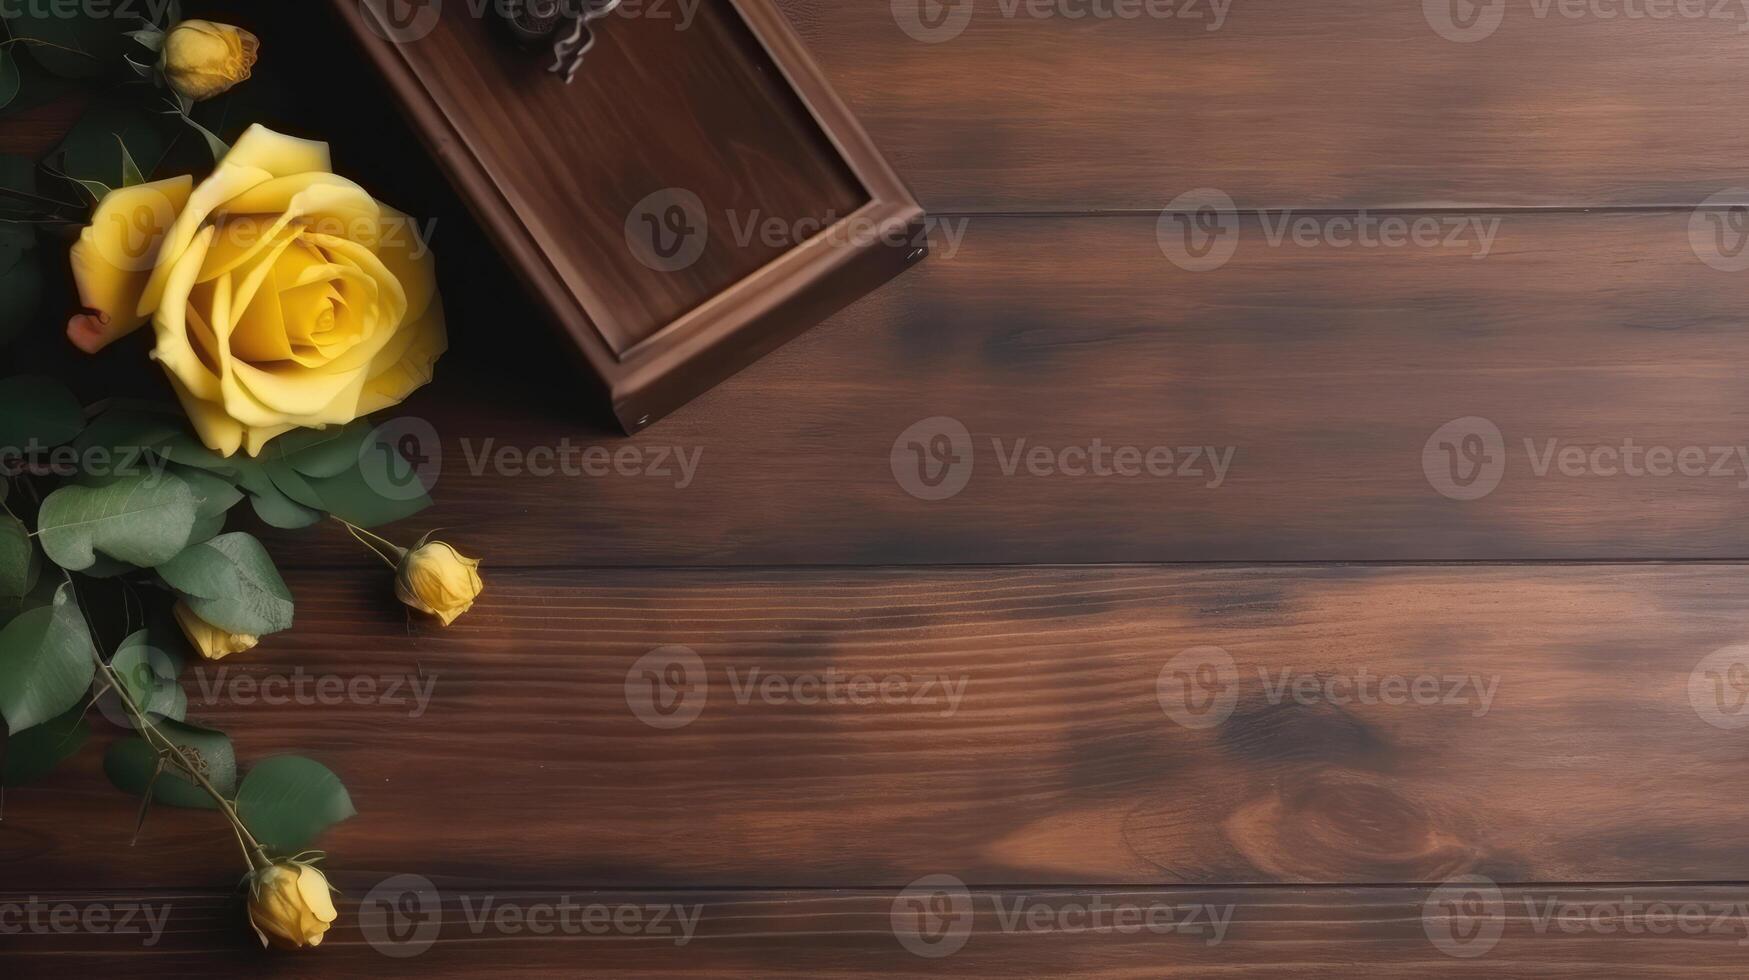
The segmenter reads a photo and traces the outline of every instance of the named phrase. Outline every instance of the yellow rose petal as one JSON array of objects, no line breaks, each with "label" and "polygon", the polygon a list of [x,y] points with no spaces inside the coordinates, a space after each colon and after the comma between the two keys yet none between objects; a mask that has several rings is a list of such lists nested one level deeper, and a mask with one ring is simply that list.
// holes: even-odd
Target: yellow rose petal
[{"label": "yellow rose petal", "polygon": [[281,177],[314,171],[331,172],[332,168],[328,143],[287,136],[257,124],[251,126],[234,144],[222,163],[235,166],[260,169],[275,177]]},{"label": "yellow rose petal", "polygon": [[84,229],[69,253],[82,306],[98,311],[102,318],[95,334],[88,330],[75,339],[81,348],[92,354],[144,324],[152,311],[140,309],[141,300],[165,236],[187,204],[193,188],[193,179],[187,176],[112,190],[99,204],[90,226]]}]

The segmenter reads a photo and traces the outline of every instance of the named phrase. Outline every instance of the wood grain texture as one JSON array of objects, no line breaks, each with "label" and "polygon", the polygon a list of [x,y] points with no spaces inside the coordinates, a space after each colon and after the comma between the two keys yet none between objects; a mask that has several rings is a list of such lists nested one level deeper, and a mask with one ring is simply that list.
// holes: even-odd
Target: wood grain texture
[{"label": "wood grain texture", "polygon": [[[250,654],[189,670],[190,717],[232,733],[242,760],[304,751],[343,775],[361,813],[322,839],[340,867],[558,886],[897,886],[935,872],[982,884],[1435,882],[1470,872],[1508,881],[1749,880],[1748,806],[1733,789],[1749,748],[1741,731],[1714,726],[1691,696],[1728,666],[1702,658],[1747,639],[1749,571],[1741,566],[1150,568],[521,572],[487,567],[483,601],[449,630],[401,621],[382,573],[309,572],[292,576],[300,623]],[[206,813],[158,812],[130,850],[135,802],[106,784],[93,748],[46,783],[9,791],[0,851],[10,888],[203,887],[232,875],[221,822]],[[1215,686],[1159,688],[1186,668],[1181,652],[1224,649],[1233,667]],[[1230,690],[1226,717],[1194,713],[1193,697]],[[692,721],[660,729],[642,719],[687,718],[655,707],[679,703]],[[673,692],[649,685],[680,664]],[[1728,698],[1711,715],[1732,722],[1739,706]]]},{"label": "wood grain texture", "polygon": [[[401,411],[432,422],[442,448],[436,506],[417,525],[490,528],[493,559],[523,565],[866,564],[1068,562],[1741,558],[1749,553],[1749,468],[1742,447],[1746,400],[1739,365],[1749,362],[1741,276],[1712,269],[1688,249],[1688,213],[1445,215],[1456,222],[1499,220],[1482,259],[1479,236],[1425,248],[1302,247],[1254,215],[1241,222],[1232,259],[1215,271],[1189,272],[1166,258],[1154,218],[971,218],[957,244],[940,228],[933,259],[632,441],[606,435],[579,406],[561,348],[528,323],[510,343],[500,331],[460,331],[434,385]],[[913,424],[940,415],[960,421],[973,443],[969,481],[950,499],[918,500],[895,478],[894,447]],[[1448,499],[1428,478],[1423,455],[1441,426],[1473,416],[1497,426],[1505,459],[1499,487],[1478,500]],[[1703,452],[1705,474],[1645,477],[1555,466],[1547,452],[1614,453],[1628,445]],[[1071,475],[1092,445],[1174,450],[1170,476]],[[354,562],[358,550],[342,536],[296,534],[277,544],[289,564]],[[503,315],[504,295],[482,271],[449,296],[462,323]],[[901,472],[916,474],[918,458],[900,445]],[[1053,453],[1042,471],[1015,454]],[[1229,459],[1220,476],[1203,446]]]},{"label": "wood grain texture", "polygon": [[[1747,14],[1735,5],[1689,4],[1705,16],[1596,16],[1625,4],[1585,4],[1577,19],[1562,14],[1576,5],[1512,1],[1452,6],[1505,14],[1484,40],[1455,44],[1436,33],[1420,2],[1261,0],[1140,3],[1014,0],[883,1],[781,0],[836,86],[930,211],[1065,211],[1159,207],[1180,193],[1203,187],[1223,188],[1243,207],[1365,207],[1690,205],[1730,188],[1744,201],[1741,161],[1749,152],[1749,136],[1721,124],[1749,97],[1749,81],[1733,67],[1744,51]],[[950,40],[923,44],[901,29],[920,6],[932,14]],[[1095,14],[1122,8],[1145,13],[1126,19]],[[1214,31],[1216,7],[1227,15]]]},{"label": "wood grain texture", "polygon": [[[407,907],[406,927],[433,922],[436,942],[413,957],[390,958],[371,945],[361,919],[377,877],[341,877],[340,921],[317,952],[279,956],[253,947],[235,898],[224,893],[171,891],[0,893],[0,902],[66,903],[79,910],[150,905],[167,927],[152,947],[138,934],[61,934],[45,931],[0,936],[10,978],[98,975],[109,970],[187,977],[481,976],[572,977],[594,975],[653,977],[1081,976],[1099,978],[1242,976],[1295,977],[1453,977],[1740,976],[1746,890],[1743,886],[1505,887],[1494,904],[1456,910],[1431,888],[1081,889],[970,890],[948,920],[963,930],[964,945],[944,957],[915,956],[897,940],[894,911],[904,899],[893,890],[617,892],[440,887],[432,903]],[[1499,929],[1498,939],[1475,957],[1446,956],[1432,940],[1455,924]],[[658,909],[673,909],[662,923],[601,935],[584,932],[585,913],[593,909],[632,910],[652,924]],[[1116,923],[1119,907],[1154,913],[1167,929],[1074,928],[1096,902],[1110,907],[1101,920]],[[554,908],[547,921],[573,923],[539,936],[515,918],[495,919],[506,906],[519,911]],[[1042,927],[1012,925],[1017,907],[1033,917]],[[682,912],[696,920],[690,936],[675,923]],[[1679,932],[1677,914],[1686,910],[1691,928]],[[556,917],[560,904],[570,905],[569,920]]]}]

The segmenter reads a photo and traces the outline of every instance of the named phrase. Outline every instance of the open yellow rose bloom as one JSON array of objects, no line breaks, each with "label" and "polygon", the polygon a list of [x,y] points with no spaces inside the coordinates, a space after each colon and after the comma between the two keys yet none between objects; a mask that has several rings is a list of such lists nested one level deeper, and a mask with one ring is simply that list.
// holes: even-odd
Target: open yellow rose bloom
[{"label": "open yellow rose bloom", "polygon": [[341,424],[399,403],[428,380],[447,342],[433,259],[409,218],[375,200],[360,186],[332,173],[328,145],[278,134],[257,124],[246,132],[208,178],[196,186],[186,177],[116,189],[106,196],[71,254],[82,302],[97,314],[76,316],[68,334],[79,347],[93,353],[150,320],[157,336],[152,356],[162,365],[204,444],[225,456],[242,449],[255,456],[270,439],[293,428]]}]

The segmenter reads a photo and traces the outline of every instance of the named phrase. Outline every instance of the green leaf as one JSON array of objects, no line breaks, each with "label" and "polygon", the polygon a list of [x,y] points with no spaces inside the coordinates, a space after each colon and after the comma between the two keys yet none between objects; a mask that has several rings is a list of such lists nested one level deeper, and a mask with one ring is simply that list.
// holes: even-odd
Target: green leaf
[{"label": "green leaf", "polygon": [[68,80],[49,72],[27,54],[22,53],[26,45],[16,44],[5,49],[19,76],[19,91],[6,110],[16,112],[46,105],[79,90],[80,83]]},{"label": "green leaf", "polygon": [[364,441],[375,430],[367,420],[359,420],[344,426],[331,426],[327,428],[294,430],[270,442],[266,454],[269,459],[282,461],[299,474],[313,478],[331,478],[359,465],[360,452]]},{"label": "green leaf", "polygon": [[10,105],[19,93],[21,86],[21,78],[17,64],[6,48],[0,48],[0,110]]},{"label": "green leaf", "polygon": [[146,182],[125,142],[117,134],[116,139],[121,154],[122,186],[127,187],[137,186]]},{"label": "green leaf", "polygon": [[142,174],[153,174],[168,152],[175,132],[163,117],[140,106],[133,99],[105,98],[94,102],[74,125],[48,159],[70,178],[96,182],[108,188],[123,185],[125,178],[125,166],[117,148],[118,139]]},{"label": "green leaf", "polygon": [[165,31],[155,26],[126,33],[131,38],[143,47],[154,53],[161,52],[167,36]]},{"label": "green leaf", "polygon": [[252,535],[234,531],[190,548],[156,569],[166,583],[183,595],[192,610],[203,620],[231,633],[263,635],[290,628],[293,617],[293,599],[264,547]]},{"label": "green leaf", "polygon": [[[25,156],[0,154],[0,188],[23,196],[15,198],[12,194],[0,196],[7,210],[35,215],[40,208],[30,199],[40,198],[35,161]],[[16,261],[20,252],[34,248],[36,243],[36,234],[31,226],[15,223],[0,223],[0,272],[9,269]],[[53,202],[43,199],[42,208],[51,207]]]},{"label": "green leaf", "polygon": [[196,468],[172,464],[170,472],[190,486],[198,500],[197,513],[201,518],[222,517],[243,498],[243,493],[229,481],[214,473]]},{"label": "green leaf", "polygon": [[9,736],[3,750],[4,766],[0,773],[0,784],[14,786],[33,782],[49,774],[57,765],[77,752],[89,738],[91,728],[84,720],[84,705],[80,704],[49,721]]},{"label": "green leaf", "polygon": [[39,376],[16,376],[0,381],[0,448],[25,449],[33,441],[45,448],[63,445],[77,436],[83,427],[83,412],[77,399],[59,381]]},{"label": "green leaf", "polygon": [[181,665],[172,655],[153,646],[147,630],[139,630],[125,639],[109,663],[120,684],[125,688],[135,704],[153,720],[168,718],[180,721],[186,718],[187,694],[177,681]]},{"label": "green leaf", "polygon": [[205,446],[185,431],[180,430],[154,444],[154,451],[173,462],[210,471],[233,480],[237,478],[239,465],[249,462],[248,456],[240,456],[230,458],[222,457]]},{"label": "green leaf", "polygon": [[[175,763],[166,761],[160,770],[160,755],[140,737],[128,737],[112,743],[104,758],[105,773],[118,788],[143,797],[150,787],[152,801],[186,808],[217,809],[219,805]],[[236,766],[233,745],[223,733],[182,722],[166,719],[154,726],[188,755],[217,791],[227,796],[234,792],[236,785]]]},{"label": "green leaf", "polygon": [[[41,308],[43,291],[43,280],[40,258],[35,250],[28,250],[21,253],[9,269],[0,272],[0,343],[7,342],[17,336],[24,328],[33,324]],[[0,416],[0,426],[5,426],[6,420]]]},{"label": "green leaf", "polygon": [[257,516],[269,525],[284,529],[298,529],[312,525],[321,519],[322,512],[291,499],[270,476],[267,467],[258,460],[245,459],[239,463],[236,470],[238,482],[249,492],[251,504]]},{"label": "green leaf", "polygon": [[57,591],[54,604],[25,610],[0,631],[0,712],[12,734],[48,721],[83,701],[95,673],[95,650],[85,623],[68,586]]},{"label": "green leaf", "polygon": [[107,5],[101,11],[66,2],[34,2],[8,5],[7,24],[14,38],[25,39],[14,46],[29,51],[32,58],[44,68],[61,77],[87,79],[114,74],[121,66],[123,57],[132,44],[125,34],[129,24],[124,18],[111,16],[113,12]]},{"label": "green leaf", "polygon": [[0,597],[20,598],[31,592],[37,583],[40,571],[40,562],[37,550],[27,528],[15,517],[7,513],[0,513]]},{"label": "green leaf", "polygon": [[48,558],[64,569],[79,571],[93,566],[101,555],[144,567],[157,566],[175,557],[188,543],[197,514],[198,501],[187,483],[167,473],[161,476],[129,476],[99,488],[64,486],[44,499],[38,518],[38,538]]},{"label": "green leaf", "polygon": [[[83,458],[96,459],[99,454],[107,454],[109,473],[118,476],[150,474],[162,464],[156,449],[183,431],[180,421],[149,413],[120,409],[111,409],[101,413],[89,423],[73,444]],[[186,476],[179,468],[176,473],[186,480]]]},{"label": "green leaf", "polygon": [[187,114],[183,112],[180,116],[187,125],[195,130],[203,139],[206,143],[215,163],[221,161],[229,154],[231,147],[217,135]]},{"label": "green leaf", "polygon": [[333,477],[308,480],[308,485],[323,504],[323,510],[358,526],[370,528],[398,521],[418,513],[431,505],[431,497],[422,491],[407,499],[396,499],[379,492],[376,487],[398,487],[402,482],[389,468],[388,453],[364,452],[358,458],[358,464]]},{"label": "green leaf", "polygon": [[250,503],[257,517],[270,526],[282,529],[299,529],[311,526],[321,520],[323,513],[300,505],[280,493],[262,494],[251,492]]},{"label": "green leaf", "polygon": [[305,849],[325,828],[356,815],[356,810],[344,786],[333,772],[313,760],[296,756],[278,756],[263,760],[250,769],[237,793],[236,804],[239,816],[254,836],[274,854],[289,855]]},{"label": "green leaf", "polygon": [[47,576],[39,576],[38,582],[33,590],[23,597],[10,597],[0,596],[0,628],[4,627],[28,610],[53,605],[60,586],[64,584],[59,578]]}]

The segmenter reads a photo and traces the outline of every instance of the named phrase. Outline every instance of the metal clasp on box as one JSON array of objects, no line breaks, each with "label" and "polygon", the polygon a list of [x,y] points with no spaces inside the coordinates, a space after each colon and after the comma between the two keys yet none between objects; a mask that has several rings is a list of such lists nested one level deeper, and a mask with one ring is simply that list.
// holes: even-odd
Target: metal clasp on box
[{"label": "metal clasp on box", "polygon": [[539,44],[551,42],[553,62],[548,71],[563,75],[567,84],[571,83],[581,69],[585,55],[596,40],[589,23],[611,14],[620,4],[622,0],[508,0],[496,6],[514,36],[524,43]]}]

